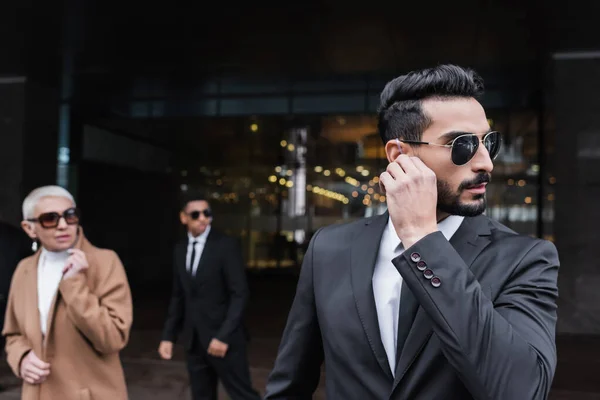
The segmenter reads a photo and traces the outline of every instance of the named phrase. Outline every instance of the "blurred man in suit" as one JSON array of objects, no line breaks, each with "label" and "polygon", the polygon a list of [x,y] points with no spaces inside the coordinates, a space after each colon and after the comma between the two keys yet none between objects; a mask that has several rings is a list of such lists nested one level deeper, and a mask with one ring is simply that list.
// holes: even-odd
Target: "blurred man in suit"
[{"label": "blurred man in suit", "polygon": [[173,265],[174,270],[172,296],[159,349],[160,357],[171,360],[174,343],[182,327],[193,400],[209,399],[217,400],[217,383],[219,378],[233,400],[260,399],[258,393],[252,388],[246,351],[246,338],[242,321],[248,297],[248,290],[241,250],[236,239],[227,236],[211,227],[212,215],[209,203],[202,197],[192,197],[186,201],[180,213],[181,223],[187,227],[187,238],[175,247]]}]

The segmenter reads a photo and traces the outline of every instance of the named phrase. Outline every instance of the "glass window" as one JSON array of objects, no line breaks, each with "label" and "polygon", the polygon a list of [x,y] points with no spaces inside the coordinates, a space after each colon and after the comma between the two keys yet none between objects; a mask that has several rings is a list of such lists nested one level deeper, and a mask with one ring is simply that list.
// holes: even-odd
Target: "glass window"
[{"label": "glass window", "polygon": [[[248,268],[296,268],[300,266],[310,238],[320,227],[384,213],[386,209],[385,197],[379,189],[379,175],[387,165],[384,149],[377,130],[377,118],[373,115],[285,116],[207,118],[181,122],[173,135],[176,144],[173,170],[181,192],[201,191],[210,197],[215,216],[215,226],[241,239]],[[537,113],[529,110],[511,110],[491,109],[488,113],[492,127],[504,133],[504,149],[496,160],[492,182],[489,186],[487,214],[520,233],[536,236],[538,231],[539,184],[540,174]],[[552,232],[552,176],[546,171],[543,198],[544,234],[550,239]]]},{"label": "glass window", "polygon": [[[538,118],[536,112],[529,110],[518,111],[502,110],[492,110],[487,112],[491,128],[503,132],[503,149],[494,162],[494,170],[492,176],[492,181],[488,186],[488,206],[486,214],[519,233],[534,236],[538,236],[538,207],[540,206],[539,191],[540,168],[538,146]],[[544,213],[544,217],[550,224],[552,215]]]}]

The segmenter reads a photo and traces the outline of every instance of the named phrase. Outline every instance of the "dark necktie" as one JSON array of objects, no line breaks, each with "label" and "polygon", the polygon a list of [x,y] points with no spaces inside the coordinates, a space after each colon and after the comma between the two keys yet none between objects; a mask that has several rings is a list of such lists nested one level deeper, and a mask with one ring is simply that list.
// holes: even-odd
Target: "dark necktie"
[{"label": "dark necktie", "polygon": [[189,269],[188,271],[191,276],[193,276],[194,275],[193,270],[194,266],[194,262],[196,254],[196,247],[197,241],[193,241],[192,244],[192,250],[189,265]]}]

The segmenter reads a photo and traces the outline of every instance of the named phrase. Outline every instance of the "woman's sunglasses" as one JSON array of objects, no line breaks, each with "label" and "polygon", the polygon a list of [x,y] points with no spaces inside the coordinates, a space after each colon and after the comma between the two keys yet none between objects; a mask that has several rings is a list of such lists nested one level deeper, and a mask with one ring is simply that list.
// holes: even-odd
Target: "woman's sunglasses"
[{"label": "woman's sunglasses", "polygon": [[59,224],[61,218],[64,218],[66,223],[69,225],[75,225],[79,223],[80,217],[80,211],[76,208],[69,208],[61,214],[54,212],[45,213],[41,214],[36,218],[27,219],[27,221],[32,222],[37,222],[44,228],[56,228]]},{"label": "woman's sunglasses", "polygon": [[193,220],[197,220],[200,216],[202,213],[206,218],[210,218],[213,215],[211,210],[209,209],[204,209],[206,210],[198,211],[193,211],[187,214]]},{"label": "woman's sunglasses", "polygon": [[426,142],[397,139],[397,142],[401,142],[411,144],[420,144],[451,148],[451,158],[453,163],[458,166],[466,164],[474,157],[478,150],[480,142],[483,142],[484,146],[487,150],[492,160],[496,158],[500,151],[502,142],[502,137],[500,133],[496,131],[492,131],[488,133],[480,140],[476,134],[466,133],[460,135],[453,139],[451,143],[444,145],[434,143]]}]

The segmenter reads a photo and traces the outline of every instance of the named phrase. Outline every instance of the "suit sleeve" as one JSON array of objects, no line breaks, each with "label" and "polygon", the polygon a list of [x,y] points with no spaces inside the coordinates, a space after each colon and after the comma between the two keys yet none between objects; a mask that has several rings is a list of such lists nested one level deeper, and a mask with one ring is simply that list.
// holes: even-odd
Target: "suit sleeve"
[{"label": "suit sleeve", "polygon": [[33,349],[32,345],[23,334],[20,327],[15,309],[14,288],[20,286],[14,283],[17,278],[16,274],[13,278],[9,294],[2,334],[6,339],[5,349],[7,356],[7,361],[13,372],[17,377],[20,377],[20,365],[21,361],[26,354]]},{"label": "suit sleeve", "polygon": [[320,231],[316,232],[310,243],[302,266],[295,296],[282,337],[274,367],[267,381],[265,399],[292,399],[296,400],[311,399],[319,383],[321,372],[320,368],[323,361],[323,352],[322,341],[315,303],[313,272],[315,255],[314,246]]},{"label": "suit sleeve", "polygon": [[85,273],[79,273],[73,277],[60,281],[59,290],[67,306],[67,314],[73,323],[92,344],[95,349],[101,353],[108,354],[117,352],[124,348],[128,341],[131,326],[133,317],[131,292],[123,265],[116,253],[112,252],[112,262],[108,265],[99,268],[105,268],[109,271],[102,274],[97,286],[93,292],[89,289]]},{"label": "suit sleeve", "polygon": [[224,276],[229,294],[229,303],[225,319],[217,333],[216,338],[225,343],[229,343],[230,335],[241,326],[242,320],[246,307],[249,295],[245,270],[245,266],[242,255],[241,249],[236,239],[231,238],[227,250],[229,254],[225,257],[225,261],[223,269]]},{"label": "suit sleeve", "polygon": [[[554,245],[546,241],[534,241],[516,267],[509,281],[505,283],[494,303],[487,298],[475,276],[440,231],[427,236],[393,260],[404,279],[433,323],[434,331],[442,345],[442,351],[475,399],[524,399],[541,400],[547,398],[554,375],[557,359],[555,343],[556,303],[558,295],[557,278],[559,265],[558,256]],[[434,287],[431,281],[427,280],[411,258],[412,253],[418,253],[427,266],[440,281],[439,287]],[[499,258],[497,268],[504,268]]]},{"label": "suit sleeve", "polygon": [[176,256],[176,249],[173,256],[173,273],[172,292],[162,336],[162,340],[173,342],[175,342],[180,331],[183,321],[185,309],[185,303],[184,292],[178,270]]}]

